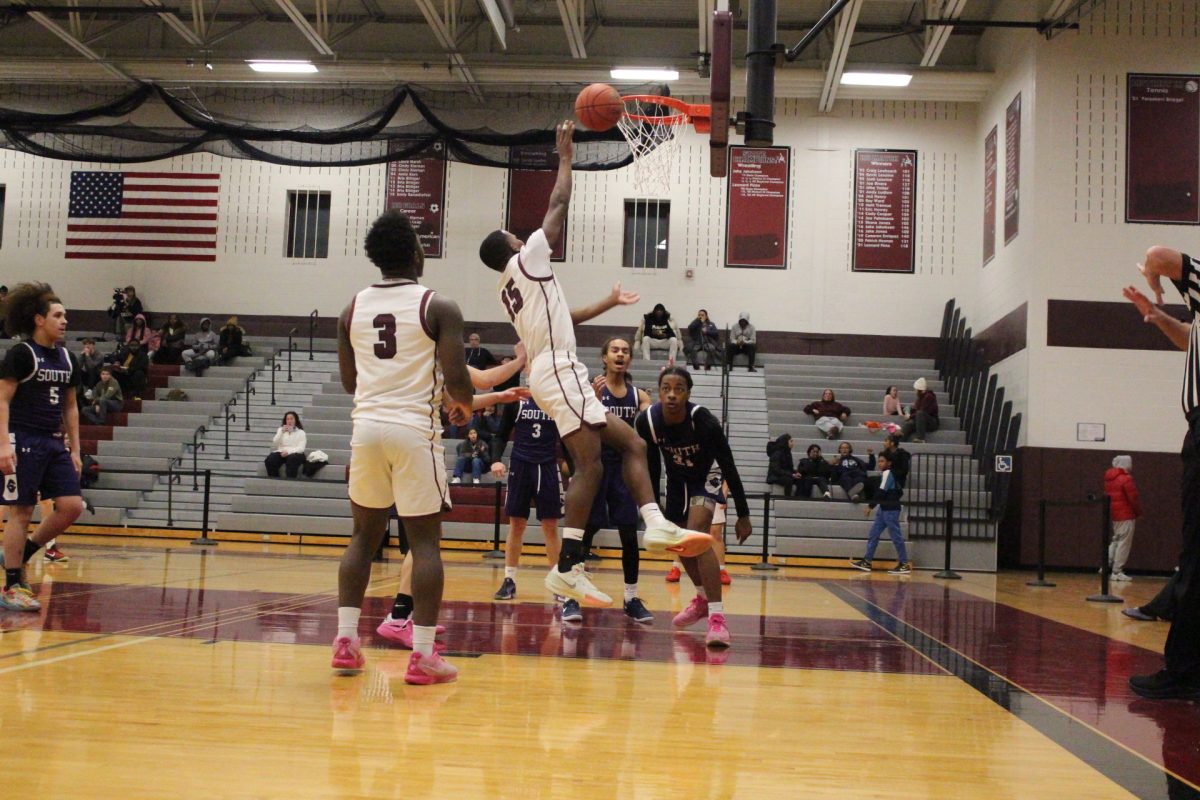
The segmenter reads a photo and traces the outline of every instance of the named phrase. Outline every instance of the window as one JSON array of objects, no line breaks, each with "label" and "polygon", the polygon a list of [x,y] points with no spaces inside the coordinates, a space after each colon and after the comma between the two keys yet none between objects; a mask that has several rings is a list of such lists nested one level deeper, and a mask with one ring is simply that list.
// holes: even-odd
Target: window
[{"label": "window", "polygon": [[286,258],[327,258],[330,221],[331,193],[326,191],[299,190],[288,192],[288,227],[286,243]]},{"label": "window", "polygon": [[633,268],[665,269],[668,265],[669,219],[670,201],[650,199],[625,200],[625,210],[623,266]]}]

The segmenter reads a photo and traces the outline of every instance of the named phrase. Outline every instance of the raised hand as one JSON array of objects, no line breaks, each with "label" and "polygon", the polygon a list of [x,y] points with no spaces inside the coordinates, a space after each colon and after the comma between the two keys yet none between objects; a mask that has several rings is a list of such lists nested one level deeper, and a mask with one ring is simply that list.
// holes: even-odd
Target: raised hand
[{"label": "raised hand", "polygon": [[1122,291],[1123,295],[1134,304],[1138,311],[1142,315],[1144,322],[1151,322],[1154,315],[1162,312],[1142,292],[1132,286],[1127,286]]},{"label": "raised hand", "polygon": [[497,461],[491,465],[491,474],[497,479],[504,479],[507,474],[507,470],[503,462]]},{"label": "raised hand", "polygon": [[639,293],[627,291],[622,291],[620,282],[618,280],[613,286],[610,298],[614,305],[628,305],[640,302],[641,298]]},{"label": "raised hand", "polygon": [[1163,288],[1161,282],[1161,277],[1158,273],[1148,270],[1144,263],[1138,263],[1137,266],[1139,270],[1145,278],[1150,288],[1155,295],[1155,302],[1160,306],[1163,302]]},{"label": "raised hand", "polygon": [[565,120],[556,127],[556,150],[561,158],[572,159],[574,151],[573,136],[575,127],[573,121],[569,120]]},{"label": "raised hand", "polygon": [[602,390],[607,386],[605,373],[600,373],[592,380],[592,387],[598,399],[602,399]]}]

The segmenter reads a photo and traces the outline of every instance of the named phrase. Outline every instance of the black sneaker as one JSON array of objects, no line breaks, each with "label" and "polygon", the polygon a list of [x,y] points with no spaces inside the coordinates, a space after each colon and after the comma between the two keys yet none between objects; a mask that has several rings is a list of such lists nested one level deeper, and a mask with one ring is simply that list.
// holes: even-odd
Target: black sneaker
[{"label": "black sneaker", "polygon": [[589,551],[585,556],[584,560],[588,562],[600,562],[603,560],[601,556]]},{"label": "black sneaker", "polygon": [[624,602],[624,611],[625,615],[634,621],[641,624],[651,624],[653,621],[653,616],[644,605],[640,598],[635,597]]},{"label": "black sneaker", "polygon": [[1151,675],[1134,676],[1129,679],[1130,688],[1139,696],[1149,699],[1182,699],[1200,701],[1200,683],[1183,681],[1171,675],[1164,669]]},{"label": "black sneaker", "polygon": [[871,561],[859,558],[861,559],[850,559],[850,565],[855,569],[866,572],[872,572]]},{"label": "black sneaker", "polygon": [[895,575],[904,575],[912,573],[912,567],[911,562],[899,562],[896,566],[889,570],[888,569],[888,574]]},{"label": "black sneaker", "polygon": [[515,581],[511,578],[505,577],[501,586],[494,595],[494,600],[511,600],[515,598],[516,590]]},{"label": "black sneaker", "polygon": [[583,617],[579,603],[572,599],[568,599],[562,605],[562,610],[561,617],[564,622],[581,622]]}]

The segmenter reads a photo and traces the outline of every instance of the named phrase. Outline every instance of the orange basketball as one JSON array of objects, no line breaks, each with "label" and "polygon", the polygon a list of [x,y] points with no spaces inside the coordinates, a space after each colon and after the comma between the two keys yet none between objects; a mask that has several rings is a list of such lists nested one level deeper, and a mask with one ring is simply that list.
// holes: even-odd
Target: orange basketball
[{"label": "orange basketball", "polygon": [[594,83],[583,89],[577,97],[575,104],[575,114],[580,123],[591,131],[606,131],[616,125],[624,111],[624,106],[618,91],[611,86],[601,83]]}]

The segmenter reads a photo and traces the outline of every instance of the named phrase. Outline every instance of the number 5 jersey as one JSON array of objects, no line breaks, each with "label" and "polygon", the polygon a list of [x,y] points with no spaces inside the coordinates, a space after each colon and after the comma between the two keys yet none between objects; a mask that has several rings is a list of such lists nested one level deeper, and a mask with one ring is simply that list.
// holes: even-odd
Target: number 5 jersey
[{"label": "number 5 jersey", "polygon": [[63,429],[63,404],[76,402],[74,388],[80,383],[80,372],[75,356],[60,345],[45,347],[32,341],[15,342],[0,365],[0,377],[15,380],[18,385],[9,407],[9,430],[19,430],[49,434],[60,434]]}]

